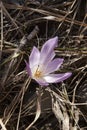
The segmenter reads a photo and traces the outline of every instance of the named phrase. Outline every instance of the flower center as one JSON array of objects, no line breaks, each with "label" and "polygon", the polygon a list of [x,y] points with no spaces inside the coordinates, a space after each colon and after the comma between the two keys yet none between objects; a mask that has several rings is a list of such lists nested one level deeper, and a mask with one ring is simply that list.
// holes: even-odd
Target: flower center
[{"label": "flower center", "polygon": [[35,78],[39,78],[42,77],[42,73],[40,69],[39,71],[39,65],[38,68],[37,68],[35,73],[34,76]]},{"label": "flower center", "polygon": [[42,72],[40,71],[36,71],[34,75],[36,78],[40,78],[42,76]]}]

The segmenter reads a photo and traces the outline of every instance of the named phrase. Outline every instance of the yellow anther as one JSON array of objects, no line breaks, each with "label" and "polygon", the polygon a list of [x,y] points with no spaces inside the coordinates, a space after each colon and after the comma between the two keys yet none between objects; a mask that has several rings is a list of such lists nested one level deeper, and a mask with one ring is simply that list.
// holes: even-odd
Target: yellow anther
[{"label": "yellow anther", "polygon": [[37,78],[40,78],[42,76],[42,72],[40,71],[36,71],[34,76]]}]

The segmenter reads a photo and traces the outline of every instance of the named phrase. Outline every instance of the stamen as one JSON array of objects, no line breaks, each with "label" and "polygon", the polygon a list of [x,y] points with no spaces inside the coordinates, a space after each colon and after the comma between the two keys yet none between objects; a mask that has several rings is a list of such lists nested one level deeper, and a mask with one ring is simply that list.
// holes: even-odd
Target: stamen
[{"label": "stamen", "polygon": [[34,76],[37,78],[41,77],[42,75],[43,74],[39,71],[37,71]]},{"label": "stamen", "polygon": [[34,75],[37,79],[38,78],[42,77],[42,73],[39,69],[39,66],[38,66]]}]

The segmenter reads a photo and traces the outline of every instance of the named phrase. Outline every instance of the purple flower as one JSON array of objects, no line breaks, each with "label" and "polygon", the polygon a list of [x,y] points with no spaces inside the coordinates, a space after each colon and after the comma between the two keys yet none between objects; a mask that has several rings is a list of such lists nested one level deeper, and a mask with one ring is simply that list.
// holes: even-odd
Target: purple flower
[{"label": "purple flower", "polygon": [[49,83],[56,83],[61,82],[71,76],[71,73],[70,72],[59,74],[53,74],[53,72],[57,71],[63,62],[64,59],[60,58],[55,58],[54,60],[55,55],[54,48],[57,47],[58,39],[58,37],[53,37],[55,38],[50,39],[47,41],[45,43],[42,47],[41,51],[37,50],[39,49],[34,46],[31,53],[29,57],[29,63],[26,62],[26,65],[27,71],[30,77],[38,82],[40,85],[45,86],[49,85]]}]

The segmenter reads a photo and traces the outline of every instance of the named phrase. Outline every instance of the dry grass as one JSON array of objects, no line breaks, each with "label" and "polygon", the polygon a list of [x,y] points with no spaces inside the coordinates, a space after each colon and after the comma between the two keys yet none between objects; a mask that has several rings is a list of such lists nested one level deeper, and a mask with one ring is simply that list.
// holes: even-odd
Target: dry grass
[{"label": "dry grass", "polygon": [[[87,0],[68,0],[66,1],[60,0],[60,2],[49,0],[45,0],[41,3],[37,0],[25,0],[25,4],[21,5],[5,3],[3,0],[0,3],[1,10],[0,11],[1,19],[0,26],[1,33],[0,42],[0,129],[3,130],[64,130],[87,130],[87,16],[86,12]],[[70,71],[73,73],[72,77],[68,79],[64,82],[59,84],[53,84],[45,88],[40,88],[36,82],[30,80],[28,76],[25,68],[25,64],[24,60],[27,60],[33,46],[37,46],[40,48],[46,40],[57,35],[59,38],[59,47],[55,51],[58,57],[63,57],[65,60],[63,65],[61,68],[60,72],[66,72]]]}]

